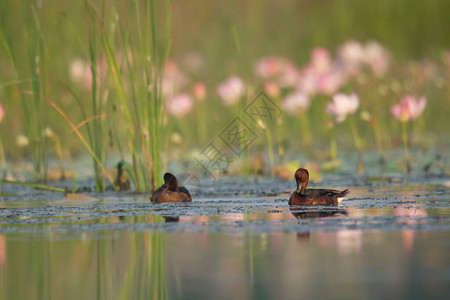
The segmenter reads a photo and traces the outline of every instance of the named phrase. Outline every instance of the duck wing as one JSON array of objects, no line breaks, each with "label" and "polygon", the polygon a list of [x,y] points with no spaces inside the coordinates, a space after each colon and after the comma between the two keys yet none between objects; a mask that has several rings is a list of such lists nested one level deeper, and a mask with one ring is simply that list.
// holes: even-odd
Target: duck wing
[{"label": "duck wing", "polygon": [[317,205],[317,204],[334,205],[338,203],[338,198],[344,197],[344,196],[348,194],[348,189],[344,190],[345,191],[340,191],[332,189],[307,189],[306,192],[307,197],[311,199],[313,203]]},{"label": "duck wing", "polygon": [[184,194],[185,198],[183,201],[184,202],[188,202],[192,201],[192,197],[188,190],[183,186],[180,186],[178,189],[178,191],[182,194]]},{"label": "duck wing", "polygon": [[154,203],[159,203],[160,198],[163,191],[167,189],[167,186],[164,184],[161,186],[153,192],[150,198],[151,202]]}]

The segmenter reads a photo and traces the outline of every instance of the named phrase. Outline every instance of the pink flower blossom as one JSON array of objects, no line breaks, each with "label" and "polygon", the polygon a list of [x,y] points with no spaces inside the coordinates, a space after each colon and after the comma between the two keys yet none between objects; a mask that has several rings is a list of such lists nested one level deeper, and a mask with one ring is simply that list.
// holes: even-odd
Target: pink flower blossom
[{"label": "pink flower blossom", "polygon": [[333,96],[332,102],[328,103],[325,110],[327,113],[335,116],[338,123],[343,121],[346,119],[347,115],[355,113],[355,112],[359,106],[359,99],[357,94],[353,93],[349,95],[339,93]]},{"label": "pink flower blossom", "polygon": [[197,82],[194,86],[194,91],[195,99],[199,100],[200,101],[204,101],[206,97],[206,88],[204,83],[202,82]]},{"label": "pink flower blossom", "polygon": [[292,115],[296,115],[308,109],[310,104],[310,100],[308,96],[304,93],[300,91],[297,91],[285,97],[282,101],[282,107],[288,114]]},{"label": "pink flower blossom", "polygon": [[4,118],[5,112],[3,107],[0,103],[0,124],[3,118]]},{"label": "pink flower blossom", "polygon": [[300,73],[300,72],[295,64],[291,62],[287,62],[281,72],[281,73],[278,78],[278,81],[281,87],[292,87],[296,85],[299,79]]},{"label": "pink flower blossom", "polygon": [[270,82],[266,82],[264,85],[264,90],[270,97],[274,98],[278,98],[280,94],[280,88],[276,83]]},{"label": "pink flower blossom", "polygon": [[380,77],[384,75],[388,71],[390,62],[390,55],[388,51],[380,44],[376,42],[370,42],[365,45],[364,49],[365,55],[365,62],[371,67],[372,71],[375,75]]},{"label": "pink flower blossom", "polygon": [[224,104],[228,106],[237,103],[244,94],[245,90],[245,85],[241,78],[236,76],[233,76],[228,79],[220,84],[217,88],[217,93],[223,101]]},{"label": "pink flower blossom", "polygon": [[318,89],[318,81],[319,79],[317,75],[312,69],[311,67],[307,66],[302,69],[301,74],[298,79],[297,86],[297,88],[305,93],[310,96],[311,96],[316,94]]},{"label": "pink flower blossom", "polygon": [[332,61],[331,56],[328,50],[324,48],[314,48],[311,54],[311,63],[314,69],[319,73],[321,73],[326,72],[330,70],[332,65]]},{"label": "pink flower blossom", "polygon": [[404,122],[418,118],[423,112],[427,101],[425,97],[421,97],[420,99],[416,99],[408,94],[407,96],[403,97],[400,104],[393,105],[391,108],[391,113],[395,118],[401,122]]},{"label": "pink flower blossom", "polygon": [[262,58],[255,63],[254,70],[255,74],[259,77],[263,79],[266,79],[274,77],[279,75],[285,67],[286,63],[287,65],[287,60],[283,58],[276,56],[267,56]]},{"label": "pink flower blossom", "polygon": [[173,97],[167,99],[166,102],[166,107],[167,113],[175,116],[176,117],[181,117],[187,114],[192,110],[193,106],[193,100],[191,96],[187,94],[178,94]]},{"label": "pink flower blossom", "polygon": [[343,65],[344,70],[347,75],[354,75],[359,72],[360,69],[365,58],[364,47],[358,42],[353,40],[349,40],[340,47],[338,51],[338,56],[340,61]]},{"label": "pink flower blossom", "polygon": [[333,71],[322,74],[318,77],[317,86],[317,91],[322,94],[329,95],[331,95],[337,92],[340,88],[344,81],[343,77],[337,70],[333,70]]},{"label": "pink flower blossom", "polygon": [[181,88],[185,85],[187,81],[186,77],[182,71],[179,68],[177,63],[173,60],[168,60],[166,63],[164,72],[162,80],[162,88],[161,92],[163,97],[166,98],[172,97]]},{"label": "pink flower blossom", "polygon": [[290,87],[295,86],[298,80],[299,71],[296,65],[291,61],[285,58],[277,56],[267,56],[259,60],[255,63],[254,70],[255,74],[260,78],[265,80],[269,79],[278,83],[282,87]]}]

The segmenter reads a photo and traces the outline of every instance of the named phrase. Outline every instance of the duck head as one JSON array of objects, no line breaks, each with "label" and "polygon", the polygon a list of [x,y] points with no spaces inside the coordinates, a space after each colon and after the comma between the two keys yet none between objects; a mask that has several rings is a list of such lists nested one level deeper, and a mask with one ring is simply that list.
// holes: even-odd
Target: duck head
[{"label": "duck head", "polygon": [[304,196],[306,193],[306,187],[308,183],[309,179],[309,173],[306,169],[300,168],[295,172],[295,179],[297,184],[297,188],[296,192],[301,195]]},{"label": "duck head", "polygon": [[168,190],[171,191],[176,191],[178,187],[178,183],[177,179],[173,174],[169,173],[165,173],[163,179],[164,177],[164,182],[167,187]]}]

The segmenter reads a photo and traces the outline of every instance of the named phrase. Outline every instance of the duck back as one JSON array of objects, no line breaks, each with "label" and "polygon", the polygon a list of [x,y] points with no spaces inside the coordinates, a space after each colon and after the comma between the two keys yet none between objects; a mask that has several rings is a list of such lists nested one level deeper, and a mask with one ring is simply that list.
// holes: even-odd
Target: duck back
[{"label": "duck back", "polygon": [[300,195],[299,193],[295,192],[292,194],[289,200],[289,205],[337,205],[339,202],[339,198],[345,197],[348,193],[348,189],[341,191],[330,189],[308,189],[305,191],[305,195]]},{"label": "duck back", "polygon": [[192,201],[192,197],[188,190],[184,187],[183,186],[179,187],[174,191],[170,191],[166,185],[165,184],[160,187],[152,194],[151,198],[151,202],[155,204],[159,203],[168,202],[173,202],[171,203],[180,202],[190,202]]}]

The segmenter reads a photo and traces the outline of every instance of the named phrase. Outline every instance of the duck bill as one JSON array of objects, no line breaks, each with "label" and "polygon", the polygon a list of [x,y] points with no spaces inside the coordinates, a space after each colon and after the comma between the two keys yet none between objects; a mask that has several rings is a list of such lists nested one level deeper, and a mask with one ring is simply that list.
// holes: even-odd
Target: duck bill
[{"label": "duck bill", "polygon": [[304,183],[297,182],[297,187],[296,191],[299,195],[303,195],[303,197],[306,193],[305,192],[306,188],[306,184]]}]

